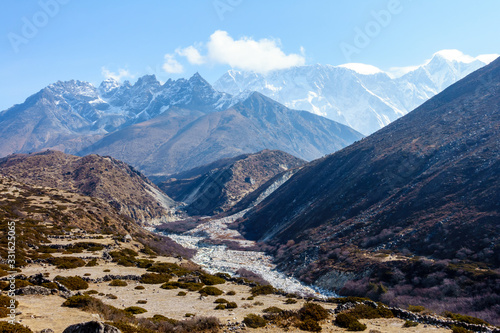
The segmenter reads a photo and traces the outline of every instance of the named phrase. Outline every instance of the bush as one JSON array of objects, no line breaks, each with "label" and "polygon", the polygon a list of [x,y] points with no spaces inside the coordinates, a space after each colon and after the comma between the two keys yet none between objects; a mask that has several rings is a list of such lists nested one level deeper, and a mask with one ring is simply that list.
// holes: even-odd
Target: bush
[{"label": "bush", "polygon": [[143,286],[139,285],[137,286],[133,289],[139,290],[143,290],[146,288]]},{"label": "bush", "polygon": [[302,330],[307,331],[316,332],[320,332],[322,329],[318,322],[310,318],[308,318],[298,324],[297,327]]},{"label": "bush", "polygon": [[231,296],[237,295],[236,294],[236,292],[234,291],[229,291],[225,294]]},{"label": "bush", "polygon": [[169,281],[169,277],[167,275],[163,274],[150,273],[146,273],[141,276],[140,282],[146,284],[157,284],[164,283]]},{"label": "bush", "polygon": [[420,306],[408,305],[408,310],[412,312],[419,313],[424,312],[426,310],[424,306]]},{"label": "bush", "polygon": [[187,293],[183,291],[179,291],[181,292],[178,292],[177,296],[186,296],[187,294]]},{"label": "bush", "polygon": [[139,300],[135,303],[140,304],[147,304],[147,300]]},{"label": "bush", "polygon": [[250,314],[246,316],[245,316],[243,320],[243,321],[246,325],[247,326],[253,328],[265,327],[267,323],[267,322],[265,319],[258,315],[254,314]]},{"label": "bush", "polygon": [[206,285],[212,285],[223,284],[227,281],[226,280],[220,277],[208,274],[201,274],[200,277],[201,282],[205,284]]},{"label": "bush", "polygon": [[27,327],[17,323],[13,324],[11,324],[6,321],[0,321],[0,332],[5,333],[33,333],[33,331]]},{"label": "bush", "polygon": [[[24,287],[33,285],[33,284],[26,280],[19,279],[15,279],[15,285],[16,289],[22,288]],[[5,286],[3,290],[5,290],[6,291],[10,289],[10,283],[7,283],[6,288]]]},{"label": "bush", "polygon": [[85,261],[80,258],[76,257],[53,257],[48,260],[49,263],[56,266],[57,268],[62,269],[71,269],[85,266]]},{"label": "bush", "polygon": [[287,304],[296,304],[297,302],[297,300],[291,298],[287,298],[289,299],[286,299],[284,303]]},{"label": "bush", "polygon": [[84,309],[89,307],[93,302],[97,301],[96,299],[87,295],[76,295],[78,296],[73,296],[68,298],[62,305],[63,306],[73,308],[77,308]]},{"label": "bush", "polygon": [[163,263],[155,263],[150,267],[147,270],[151,272],[162,273],[170,274],[174,274],[178,276],[183,276],[190,273],[192,271],[178,265],[174,263],[165,263],[161,262]]},{"label": "bush", "polygon": [[42,283],[41,286],[49,289],[59,289],[58,285],[56,283],[52,282],[45,282],[47,283]]},{"label": "bush", "polygon": [[[0,294],[0,318],[2,318],[7,317],[10,311],[10,310],[6,308],[11,305],[11,298],[7,296],[3,295]],[[17,300],[16,302],[14,299],[14,304],[16,308],[19,304]]]},{"label": "bush", "polygon": [[403,325],[404,326],[401,326],[405,328],[414,327],[418,325],[418,323],[411,321],[407,320]]},{"label": "bush", "polygon": [[263,312],[268,313],[282,313],[284,310],[275,306],[271,306],[273,307],[269,307],[263,310]]},{"label": "bush", "polygon": [[132,306],[125,308],[124,311],[128,312],[128,313],[136,315],[137,314],[141,314],[147,312],[147,310],[143,308],[136,306]]},{"label": "bush", "polygon": [[84,292],[85,295],[89,295],[98,294],[98,291],[94,290],[89,290]]},{"label": "bush", "polygon": [[106,294],[106,297],[109,299],[117,299],[118,297],[116,295],[110,294]]},{"label": "bush", "polygon": [[127,282],[126,282],[122,280],[112,280],[109,284],[109,286],[111,286],[124,287],[128,285]]},{"label": "bush", "polygon": [[150,320],[155,321],[160,321],[167,322],[173,325],[175,325],[180,321],[178,320],[173,319],[162,315],[157,314],[150,318]]},{"label": "bush", "polygon": [[336,316],[335,323],[338,327],[346,328],[351,331],[362,331],[366,329],[366,325],[360,323],[357,318],[356,318],[352,315],[344,313],[341,313]]},{"label": "bush", "polygon": [[84,266],[89,267],[93,267],[98,265],[97,259],[92,259]]},{"label": "bush", "polygon": [[444,311],[444,316],[450,318],[450,319],[462,322],[471,324],[484,325],[489,325],[489,323],[481,319],[465,315],[450,312],[446,311],[445,313]]},{"label": "bush", "polygon": [[357,304],[353,309],[348,312],[352,315],[359,319],[366,319],[387,318],[393,318],[394,316],[391,310],[381,306],[374,308],[368,305],[362,304]]},{"label": "bush", "polygon": [[452,326],[452,333],[471,333],[473,332],[462,327],[454,326]]},{"label": "bush", "polygon": [[329,314],[328,310],[327,310],[320,305],[319,304],[311,303],[306,303],[299,311],[300,318],[303,320],[310,318],[316,321],[319,321],[328,318]]},{"label": "bush", "polygon": [[229,302],[226,304],[226,308],[229,309],[233,309],[238,307],[236,303],[234,302]]},{"label": "bush", "polygon": [[208,286],[199,290],[199,293],[213,296],[219,296],[223,294],[223,291],[215,287],[209,286]]},{"label": "bush", "polygon": [[70,290],[83,290],[88,288],[89,286],[87,282],[80,277],[78,276],[67,276],[69,277],[55,276],[54,280],[60,283],[64,286]]},{"label": "bush", "polygon": [[224,304],[218,304],[215,308],[215,310],[222,310],[226,309],[226,305]]},{"label": "bush", "polygon": [[259,286],[256,286],[252,288],[251,288],[250,292],[251,292],[253,296],[262,295],[274,294],[277,290],[273,287],[270,285],[263,285]]},{"label": "bush", "polygon": [[219,298],[215,300],[214,303],[220,303],[218,304],[227,303],[229,302],[225,299],[223,298]]}]

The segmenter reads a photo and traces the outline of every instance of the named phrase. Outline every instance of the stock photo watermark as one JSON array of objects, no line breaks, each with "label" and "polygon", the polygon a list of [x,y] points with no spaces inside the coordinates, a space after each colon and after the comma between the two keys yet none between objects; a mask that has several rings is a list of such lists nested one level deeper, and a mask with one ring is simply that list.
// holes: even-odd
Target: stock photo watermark
[{"label": "stock photo watermark", "polygon": [[352,56],[361,53],[362,50],[368,47],[375,38],[386,28],[390,25],[394,17],[400,14],[403,10],[403,5],[400,0],[389,0],[385,9],[373,10],[370,12],[371,20],[361,27],[357,26],[354,29],[355,35],[351,43],[341,42],[339,46],[345,58],[348,62],[352,62]]},{"label": "stock photo watermark", "polygon": [[226,13],[234,11],[235,8],[240,5],[243,1],[244,0],[214,0],[212,4],[220,20],[223,21],[225,17]]},{"label": "stock photo watermark", "polygon": [[16,323],[16,301],[15,296],[16,286],[15,282],[16,266],[16,221],[9,221],[7,226],[8,230],[7,235],[7,239],[8,243],[7,248],[8,252],[6,261],[9,268],[8,274],[9,274],[7,279],[9,283],[7,293],[10,298],[9,305],[7,306],[8,312],[8,322],[13,325]]},{"label": "stock photo watermark", "polygon": [[39,10],[29,17],[23,16],[21,19],[22,24],[19,32],[8,32],[7,37],[15,54],[19,52],[21,45],[26,45],[34,38],[37,36],[41,29],[48,25],[51,19],[58,15],[61,9],[61,6],[65,5],[72,0],[38,0]]}]

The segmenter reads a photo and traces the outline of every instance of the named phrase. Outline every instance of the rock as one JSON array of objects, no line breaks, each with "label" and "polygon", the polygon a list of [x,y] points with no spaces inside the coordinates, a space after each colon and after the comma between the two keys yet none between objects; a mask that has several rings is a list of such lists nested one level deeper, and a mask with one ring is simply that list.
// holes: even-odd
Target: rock
[{"label": "rock", "polygon": [[15,291],[16,296],[17,295],[45,295],[43,296],[51,295],[52,293],[51,289],[46,288],[41,286],[25,286],[27,287],[20,288]]},{"label": "rock", "polygon": [[113,326],[99,322],[95,321],[89,321],[89,322],[72,325],[66,328],[62,333],[123,333],[119,329]]},{"label": "rock", "polygon": [[41,330],[40,333],[54,333],[54,331],[52,329],[48,328]]}]

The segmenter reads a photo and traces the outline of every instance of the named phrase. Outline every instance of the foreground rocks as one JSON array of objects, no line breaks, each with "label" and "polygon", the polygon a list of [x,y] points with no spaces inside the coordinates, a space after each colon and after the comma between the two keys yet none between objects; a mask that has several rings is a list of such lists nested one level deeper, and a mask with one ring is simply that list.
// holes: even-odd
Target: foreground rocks
[{"label": "foreground rocks", "polygon": [[91,321],[89,322],[72,325],[66,328],[62,333],[123,333],[119,329],[113,326],[99,322],[95,321]]}]

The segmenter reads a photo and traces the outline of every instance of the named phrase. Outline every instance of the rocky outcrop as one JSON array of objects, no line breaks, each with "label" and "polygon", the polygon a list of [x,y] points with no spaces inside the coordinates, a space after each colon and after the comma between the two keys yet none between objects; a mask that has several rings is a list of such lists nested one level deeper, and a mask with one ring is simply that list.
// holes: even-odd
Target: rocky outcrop
[{"label": "rocky outcrop", "polygon": [[121,333],[121,330],[111,325],[95,321],[91,321],[89,322],[76,324],[68,327],[62,333]]}]

